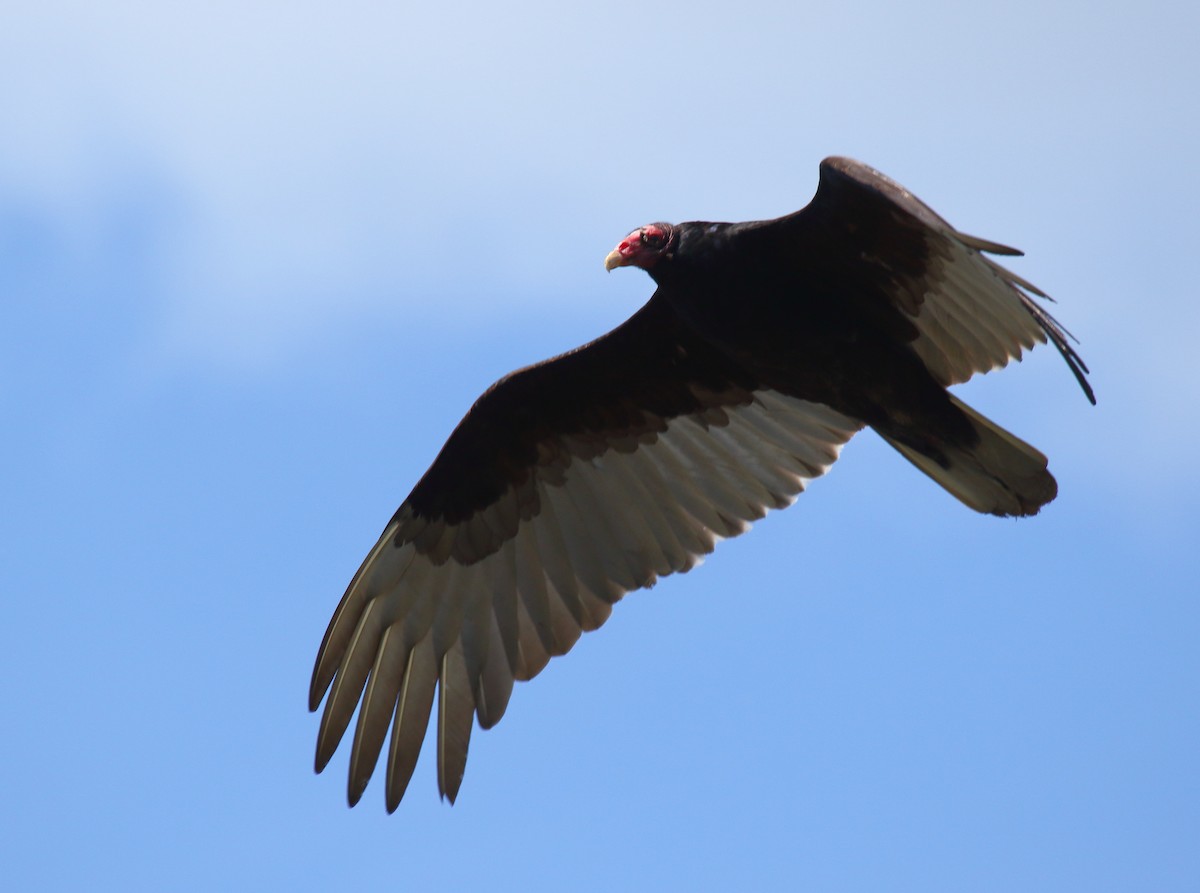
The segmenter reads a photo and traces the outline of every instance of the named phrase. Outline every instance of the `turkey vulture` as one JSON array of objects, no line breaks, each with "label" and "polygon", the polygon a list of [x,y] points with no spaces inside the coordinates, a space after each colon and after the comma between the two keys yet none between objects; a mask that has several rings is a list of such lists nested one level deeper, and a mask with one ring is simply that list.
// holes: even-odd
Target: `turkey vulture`
[{"label": "turkey vulture", "polygon": [[388,732],[386,798],[389,813],[399,805],[417,760],[437,691],[437,775],[440,794],[454,802],[463,776],[473,720],[488,729],[503,716],[515,680],[528,680],[606,618],[622,595],[691,568],[723,538],[737,536],[769,509],[783,508],[835,461],[843,444],[866,424],[957,499],[976,511],[1005,516],[1031,516],[1057,495],[1044,455],[951,396],[945,388],[1019,358],[1037,342],[1052,341],[1093,403],[1085,365],[1067,341],[1070,336],[1031,296],[1044,294],[983,254],[1018,255],[1014,249],[960,233],[898,184],[859,162],[833,157],[822,163],[817,194],[804,210],[775,220],[740,223],[651,223],[632,232],[607,256],[605,267],[641,266],[658,285],[648,303],[614,331],[569,353],[507,375],[481,395],[398,510],[348,586],[320,645],[311,684],[310,710],[326,699],[316,749],[316,771],[325,768],[360,703],[350,759],[348,797],[354,806],[368,783]]}]

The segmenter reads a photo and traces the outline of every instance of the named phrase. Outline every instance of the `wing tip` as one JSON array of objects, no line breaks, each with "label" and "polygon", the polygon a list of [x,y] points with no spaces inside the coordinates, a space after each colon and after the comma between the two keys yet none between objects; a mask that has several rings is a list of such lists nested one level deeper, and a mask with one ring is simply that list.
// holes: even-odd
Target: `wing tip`
[{"label": "wing tip", "polygon": [[[1025,256],[1022,250],[1001,243],[975,236],[955,230],[955,236],[960,242],[968,247],[978,251],[1002,256],[1017,257]],[[1036,288],[1022,282],[1023,287],[1043,297],[1047,297]]]}]

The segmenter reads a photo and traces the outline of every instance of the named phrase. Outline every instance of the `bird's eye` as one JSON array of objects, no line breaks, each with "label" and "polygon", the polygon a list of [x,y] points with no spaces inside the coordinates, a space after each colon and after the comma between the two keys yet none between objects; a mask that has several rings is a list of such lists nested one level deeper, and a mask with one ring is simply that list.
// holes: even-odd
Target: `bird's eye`
[{"label": "bird's eye", "polygon": [[660,248],[666,243],[665,235],[659,227],[651,227],[650,228],[641,230],[640,239],[641,245],[654,249]]}]

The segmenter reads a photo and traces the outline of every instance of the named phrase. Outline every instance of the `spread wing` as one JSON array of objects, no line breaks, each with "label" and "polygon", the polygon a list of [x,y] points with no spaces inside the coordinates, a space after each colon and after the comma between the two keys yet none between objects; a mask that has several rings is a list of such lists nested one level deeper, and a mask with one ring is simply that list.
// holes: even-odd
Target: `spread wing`
[{"label": "spread wing", "polygon": [[437,693],[438,790],[453,802],[461,782],[474,717],[487,729],[505,712],[514,681],[531,679],[555,656],[567,653],[582,632],[598,628],[624,593],[653,584],[657,577],[688,570],[722,538],[738,535],[769,509],[789,505],[809,481],[826,471],[860,424],[821,404],[794,399],[773,391],[685,330],[664,301],[654,298],[626,323],[588,346],[506,377],[486,392],[457,427],[433,464],[399,509],[350,584],[328,627],[317,658],[310,693],[313,711],[326,698],[315,759],[318,772],[328,763],[360,702],[350,762],[349,799],[353,806],[364,791],[387,737],[387,807],[395,810],[411,777]]},{"label": "spread wing", "polygon": [[1046,298],[1044,293],[984,254],[1020,255],[1015,249],[960,233],[911,193],[878,171],[848,158],[827,158],[821,165],[818,192],[804,210],[770,223],[791,231],[843,287],[838,291],[860,304],[866,318],[891,323],[898,334],[908,340],[937,381],[945,386],[965,381],[975,374],[1002,367],[1038,343],[1052,342],[1068,364],[1089,400],[1095,404],[1094,394],[1085,377],[1087,367],[1070,344],[1071,337],[1033,297]]}]

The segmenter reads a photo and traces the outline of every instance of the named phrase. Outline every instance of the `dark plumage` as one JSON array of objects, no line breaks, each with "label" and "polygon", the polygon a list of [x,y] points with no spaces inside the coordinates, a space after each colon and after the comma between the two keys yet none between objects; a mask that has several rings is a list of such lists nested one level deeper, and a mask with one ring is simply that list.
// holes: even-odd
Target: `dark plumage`
[{"label": "dark plumage", "polygon": [[667,574],[688,570],[722,538],[737,535],[769,509],[784,507],[834,462],[843,443],[866,424],[954,496],[976,511],[1015,516],[1034,514],[1057,493],[1044,456],[949,395],[946,387],[998,367],[1048,338],[1058,349],[1093,403],[1084,365],[1061,328],[1029,295],[1042,292],[983,256],[1019,252],[957,232],[903,188],[866,166],[844,159],[827,159],[813,203],[798,213],[764,222],[653,224],[635,230],[609,255],[605,266],[642,266],[659,286],[648,303],[620,327],[582,348],[504,377],[475,403],[384,531],[339,604],[318,653],[309,699],[314,711],[328,691],[317,747],[317,770],[325,768],[361,700],[351,759],[349,800],[359,800],[392,725],[387,764],[387,806],[393,811],[406,790],[438,692],[438,784],[453,803],[461,783],[473,719],[488,728],[503,716],[514,680],[530,679],[585,632],[601,625],[622,595]]}]

